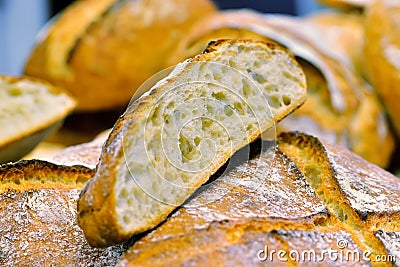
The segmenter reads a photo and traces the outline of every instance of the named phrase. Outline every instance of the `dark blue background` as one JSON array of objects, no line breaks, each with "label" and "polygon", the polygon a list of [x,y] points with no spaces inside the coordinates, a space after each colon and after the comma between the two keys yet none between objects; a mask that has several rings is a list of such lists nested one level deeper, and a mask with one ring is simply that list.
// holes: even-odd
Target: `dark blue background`
[{"label": "dark blue background", "polygon": [[[295,0],[214,0],[214,3],[221,9],[226,9],[249,8],[254,9],[266,13],[279,13],[290,14],[295,15]],[[64,8],[70,3],[74,1],[70,0],[49,0],[50,6],[50,16],[54,15]],[[197,1],[193,0],[191,1]]]}]

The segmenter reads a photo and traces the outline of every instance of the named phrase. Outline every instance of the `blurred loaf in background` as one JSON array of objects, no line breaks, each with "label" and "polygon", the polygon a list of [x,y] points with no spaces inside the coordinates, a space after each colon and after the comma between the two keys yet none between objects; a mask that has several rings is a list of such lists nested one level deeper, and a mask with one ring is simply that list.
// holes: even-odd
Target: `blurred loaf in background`
[{"label": "blurred loaf in background", "polygon": [[55,18],[42,30],[39,39],[28,60],[25,67],[25,74],[43,78],[67,89],[78,99],[78,111],[96,111],[117,108],[127,104],[139,86],[150,76],[166,67],[164,59],[186,33],[190,26],[198,19],[216,11],[214,4],[208,0],[153,0],[127,1],[105,0],[89,0],[75,2]]}]

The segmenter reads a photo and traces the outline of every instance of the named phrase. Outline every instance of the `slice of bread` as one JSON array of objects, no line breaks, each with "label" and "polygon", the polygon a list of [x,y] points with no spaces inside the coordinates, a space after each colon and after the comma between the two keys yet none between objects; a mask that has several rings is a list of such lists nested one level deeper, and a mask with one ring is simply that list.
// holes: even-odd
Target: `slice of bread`
[{"label": "slice of bread", "polygon": [[58,88],[54,87],[50,84],[44,81],[27,77],[13,77],[0,75],[0,125],[1,129],[0,134],[0,163],[18,160],[33,149],[37,144],[53,130],[62,124],[63,119],[74,109],[76,104],[69,94]]},{"label": "slice of bread", "polygon": [[122,242],[131,236],[154,227],[167,217],[170,212],[180,205],[216,171],[238,150],[254,140],[264,131],[299,107],[305,101],[306,93],[305,76],[297,63],[287,51],[274,44],[241,40],[221,40],[210,43],[204,53],[177,66],[169,76],[155,85],[151,91],[131,104],[123,116],[118,120],[105,145],[95,177],[84,189],[78,204],[79,224],[82,228],[88,241],[94,246],[105,246],[115,243]]},{"label": "slice of bread", "polygon": [[0,166],[0,266],[113,266],[122,254],[124,246],[120,245],[102,249],[91,248],[86,241],[82,231],[76,224],[76,204],[80,191],[84,185],[94,174],[93,170],[80,166],[69,167],[57,165],[48,162],[36,160],[29,160]]}]

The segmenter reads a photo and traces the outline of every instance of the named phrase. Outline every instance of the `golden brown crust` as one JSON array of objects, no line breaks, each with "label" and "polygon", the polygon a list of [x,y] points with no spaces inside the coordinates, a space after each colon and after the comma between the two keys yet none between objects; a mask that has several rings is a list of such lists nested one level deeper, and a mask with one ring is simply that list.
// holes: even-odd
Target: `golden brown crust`
[{"label": "golden brown crust", "polygon": [[88,245],[81,230],[76,223],[76,203],[81,188],[94,174],[93,170],[80,166],[67,167],[37,160],[30,160],[0,166],[0,265],[5,266],[24,266],[33,264],[37,265],[72,266],[109,266],[114,264],[120,256],[123,250],[123,246],[117,246],[104,249],[94,249]]},{"label": "golden brown crust", "polygon": [[49,189],[61,186],[65,188],[79,188],[84,186],[89,179],[93,177],[95,171],[82,166],[74,166],[68,167],[40,160],[23,160],[13,163],[0,165],[0,192],[5,192],[9,189],[20,190],[33,189],[31,188]]},{"label": "golden brown crust", "polygon": [[[125,164],[125,160],[123,144],[124,132],[140,117],[147,113],[146,111],[162,92],[163,87],[160,86],[130,105],[124,115],[120,117],[105,144],[100,160],[95,178],[87,184],[78,203],[79,216],[78,221],[79,225],[84,229],[85,235],[92,246],[103,246],[117,242],[121,242],[130,237],[134,233],[125,233],[117,223],[115,191],[116,176],[119,166]],[[224,50],[222,48],[240,43],[263,47],[266,43],[243,40],[237,41],[231,40],[222,40],[211,44],[208,51],[184,63],[190,65],[196,62],[207,61],[213,62],[213,58],[219,54],[214,51]],[[294,99],[285,112],[274,114],[273,122],[275,123],[279,121],[294,109],[298,108],[305,101],[305,90],[303,95],[299,96],[299,99]],[[173,210],[174,206],[169,206],[168,209],[158,213],[157,217],[146,225],[142,229],[138,229],[135,233],[139,233],[157,225],[161,221]],[[215,164],[211,169],[207,169],[207,173],[204,173],[203,180],[192,187],[197,188],[208,179],[220,166]],[[272,53],[288,55],[286,51],[279,46],[269,44]],[[247,142],[255,139],[262,133],[258,130],[247,137]],[[291,63],[297,68],[298,66],[297,62],[290,56]],[[222,164],[228,160],[231,154],[226,153]],[[179,76],[175,76],[170,78],[165,82],[172,82]],[[245,140],[240,147],[247,145]],[[305,81],[300,85],[305,87]]]},{"label": "golden brown crust", "polygon": [[[208,0],[191,1],[187,0],[133,0],[127,1],[107,0],[79,1],[75,4],[50,25],[51,29],[43,42],[39,42],[26,65],[25,73],[35,76],[42,77],[69,90],[79,99],[79,110],[85,111],[109,109],[126,105],[139,87],[145,80],[158,71],[168,66],[164,64],[164,57],[172,50],[194,21],[216,11],[216,7]],[[77,12],[83,14],[82,21],[76,17]],[[67,35],[68,42],[64,39]]]},{"label": "golden brown crust", "polygon": [[397,100],[400,99],[400,91],[396,85],[400,83],[400,79],[399,75],[400,69],[400,36],[400,27],[398,21],[400,14],[400,4],[395,1],[380,0],[375,2],[366,10],[365,19],[365,41],[364,50],[365,66],[366,72],[371,82],[380,95],[385,105],[394,127],[399,137],[400,135],[400,107]]},{"label": "golden brown crust", "polygon": [[[324,157],[328,164],[326,168],[331,172],[332,179],[328,180],[333,186],[338,188],[340,194],[344,196],[348,205],[352,208],[363,221],[369,221],[369,216],[376,214],[380,214],[383,218],[386,214],[389,225],[389,217],[400,212],[400,179],[375,165],[368,162],[357,155],[341,147],[323,142],[312,136],[298,132],[284,133],[280,134],[281,146],[284,151],[288,151],[294,157],[298,159],[301,156],[305,157],[309,153],[319,154]],[[296,152],[289,147],[300,149]],[[369,222],[373,228],[374,222]],[[284,145],[289,143],[290,146]]]},{"label": "golden brown crust", "polygon": [[[339,261],[341,266],[354,266],[354,262],[346,258],[347,253],[355,252],[361,255],[364,251],[354,242],[349,234],[339,229],[326,229],[318,231],[294,230],[260,231],[256,229],[248,229],[244,230],[238,229],[233,226],[215,223],[205,231],[194,232],[148,244],[144,241],[139,241],[125,253],[122,259],[118,262],[117,266],[150,266],[154,264],[158,266],[204,266],[204,261],[215,266],[263,266],[267,265],[278,266],[291,266],[319,261],[324,266],[337,266]],[[326,257],[322,258],[321,254],[326,250],[338,251],[337,259]],[[337,242],[347,243],[347,247],[339,250]],[[360,257],[359,263],[369,266],[368,260]],[[316,254],[307,255],[302,259],[304,252],[312,251]],[[278,251],[283,251],[287,254],[280,254],[280,261],[277,255]],[[290,258],[288,253],[292,253]],[[263,252],[267,252],[266,256]]]}]

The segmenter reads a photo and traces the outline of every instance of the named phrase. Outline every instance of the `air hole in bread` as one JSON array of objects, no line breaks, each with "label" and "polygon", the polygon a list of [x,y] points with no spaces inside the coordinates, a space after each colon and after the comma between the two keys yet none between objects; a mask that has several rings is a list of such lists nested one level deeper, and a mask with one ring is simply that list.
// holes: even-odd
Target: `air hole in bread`
[{"label": "air hole in bread", "polygon": [[291,104],[291,100],[290,97],[289,97],[285,95],[283,95],[282,98],[282,100],[285,106],[289,106]]},{"label": "air hole in bread", "polygon": [[279,96],[276,96],[274,95],[270,97],[270,99],[269,103],[271,107],[276,109],[280,107],[281,107],[281,102],[279,98]]},{"label": "air hole in bread", "polygon": [[212,92],[212,97],[213,97],[218,100],[225,100],[226,98],[226,96],[224,92]]}]

